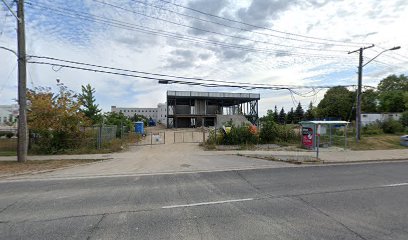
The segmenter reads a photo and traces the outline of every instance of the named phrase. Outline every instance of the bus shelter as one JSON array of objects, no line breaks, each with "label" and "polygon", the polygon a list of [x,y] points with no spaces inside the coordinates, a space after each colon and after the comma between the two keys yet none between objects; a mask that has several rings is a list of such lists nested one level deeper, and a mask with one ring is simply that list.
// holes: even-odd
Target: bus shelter
[{"label": "bus shelter", "polygon": [[319,147],[344,146],[344,149],[346,149],[347,143],[347,136],[348,124],[351,122],[343,121],[299,121],[301,132],[301,143],[303,147],[309,149],[318,150],[318,146]]}]

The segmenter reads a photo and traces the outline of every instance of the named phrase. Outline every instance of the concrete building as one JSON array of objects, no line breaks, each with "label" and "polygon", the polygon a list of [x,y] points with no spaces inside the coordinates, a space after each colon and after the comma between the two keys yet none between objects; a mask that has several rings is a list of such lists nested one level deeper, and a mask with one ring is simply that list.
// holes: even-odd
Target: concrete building
[{"label": "concrete building", "polygon": [[135,114],[143,116],[147,118],[148,119],[152,118],[156,123],[160,123],[165,124],[167,120],[166,121],[167,115],[167,104],[165,103],[159,103],[157,107],[155,108],[137,108],[121,107],[111,106],[111,112],[122,113],[126,116],[129,117],[133,117]]},{"label": "concrete building", "polygon": [[[246,93],[207,92],[179,91],[167,91],[167,126],[170,127],[179,128],[207,126],[218,126],[223,123],[218,122],[221,121],[231,121],[239,123],[245,122],[247,120],[253,124],[257,124],[258,120],[258,102],[260,99],[260,94]],[[229,117],[225,117],[225,115],[229,115]]]},{"label": "concrete building", "polygon": [[9,125],[16,122],[17,120],[15,116],[16,115],[12,113],[19,110],[17,105],[0,105],[0,125],[2,126]]},{"label": "concrete building", "polygon": [[377,122],[382,122],[386,121],[390,119],[399,120],[402,114],[403,113],[362,113],[361,116],[361,122],[362,126]]}]

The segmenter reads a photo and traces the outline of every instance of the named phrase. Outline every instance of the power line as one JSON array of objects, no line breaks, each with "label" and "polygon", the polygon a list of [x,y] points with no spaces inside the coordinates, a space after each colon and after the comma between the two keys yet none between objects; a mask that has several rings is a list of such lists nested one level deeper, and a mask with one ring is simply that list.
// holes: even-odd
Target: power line
[{"label": "power line", "polygon": [[179,4],[173,3],[169,1],[163,0],[159,0],[159,1],[174,5],[185,9],[205,15],[220,19],[231,22],[237,23],[251,27],[256,28],[267,30],[283,34],[295,36],[305,38],[319,40],[331,42],[343,43],[352,44],[356,44],[353,46],[357,46],[368,45],[372,43],[362,43],[350,42],[335,40],[323,38],[309,36],[298,34],[282,31],[264,27],[251,24],[240,21],[227,18],[216,15],[199,10]]},{"label": "power line", "polygon": [[[244,82],[236,82],[220,80],[208,79],[195,77],[175,76],[177,75],[162,74],[143,71],[125,69],[108,66],[105,66],[88,63],[69,60],[62,59],[53,57],[41,56],[30,55],[28,56],[31,60],[33,58],[50,60],[52,61],[56,61],[73,64],[86,66],[91,67],[101,68],[111,70],[128,72],[161,77],[176,78],[176,79],[191,80],[210,82],[222,83],[235,84],[245,84],[249,86],[260,86],[273,87],[294,88],[298,89],[305,88],[310,88],[310,87],[298,85],[282,85],[264,84],[260,84]],[[297,92],[298,96],[302,94]],[[163,78],[159,80],[164,80]],[[49,63],[52,64],[54,63]]]},{"label": "power line", "polygon": [[[127,77],[139,78],[143,79],[154,80],[159,82],[180,84],[197,86],[210,87],[225,87],[230,88],[253,89],[276,90],[288,90],[293,93],[293,89],[324,88],[330,88],[335,86],[287,86],[281,85],[283,86],[278,85],[262,86],[253,84],[247,85],[239,83],[233,82],[229,82],[231,84],[226,84],[227,82],[223,83],[212,83],[192,81],[180,80],[171,79],[158,77],[144,76],[132,74],[102,70],[92,68],[76,66],[64,64],[46,62],[36,61],[31,61],[31,60],[27,62],[34,64],[47,65],[63,68],[68,68],[87,71],[116,75]],[[349,87],[355,85],[344,85],[344,87]],[[120,71],[130,71],[125,69],[124,69]],[[296,94],[298,92],[294,92]]]},{"label": "power line", "polygon": [[[264,48],[259,48],[249,47],[245,45],[234,44],[230,44],[217,41],[182,35],[175,33],[170,32],[163,30],[159,30],[135,24],[131,24],[124,22],[112,19],[105,18],[91,14],[83,13],[73,10],[69,10],[62,8],[64,10],[54,9],[56,8],[38,6],[38,3],[36,7],[48,10],[52,10],[55,14],[64,16],[72,18],[78,20],[78,18],[85,20],[103,24],[106,26],[110,26],[131,31],[139,32],[147,34],[151,34],[180,40],[185,41],[207,45],[207,44],[229,48],[233,48],[249,52],[259,52],[268,54],[272,53],[293,56],[300,56],[322,58],[330,59],[331,58],[338,59],[339,56],[319,54],[314,53],[312,54],[304,52],[296,52]],[[341,57],[348,57],[346,55]],[[32,5],[28,2],[27,4]]]},{"label": "power line", "polygon": [[[304,43],[322,44],[330,46],[341,46],[346,47],[359,46],[357,45],[337,44],[333,43],[321,42],[305,40],[306,39],[299,39],[271,34],[262,32],[254,31],[247,29],[226,24],[201,18],[194,16],[182,13],[168,9],[157,6],[153,4],[147,3],[149,2],[139,1],[133,0],[133,2],[142,4],[148,6],[150,6],[157,9],[166,11],[175,14],[185,17],[194,19],[203,22],[210,23],[229,28],[238,30],[257,34],[267,36],[283,39],[285,40],[296,41]],[[101,4],[110,5],[114,5],[102,1],[96,0],[92,0]]]},{"label": "power line", "polygon": [[171,24],[188,28],[203,32],[209,33],[221,36],[233,38],[246,41],[250,41],[256,43],[271,45],[280,47],[289,48],[295,48],[305,50],[319,51],[334,52],[339,52],[344,53],[348,52],[346,50],[328,49],[312,48],[299,46],[279,44],[277,43],[273,43],[265,41],[255,40],[249,38],[231,35],[214,31],[204,29],[184,24],[179,23],[165,19],[157,17],[142,13],[115,5],[103,2],[97,1],[99,0],[93,0],[95,1],[105,5],[109,6],[129,12],[157,20],[163,21]]}]

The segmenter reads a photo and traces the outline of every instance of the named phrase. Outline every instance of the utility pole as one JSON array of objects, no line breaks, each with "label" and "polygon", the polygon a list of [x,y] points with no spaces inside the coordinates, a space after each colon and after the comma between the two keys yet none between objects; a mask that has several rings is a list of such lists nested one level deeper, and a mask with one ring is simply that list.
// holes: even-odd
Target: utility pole
[{"label": "utility pole", "polygon": [[17,7],[17,15],[18,19],[17,24],[18,55],[18,102],[19,106],[18,129],[18,135],[17,158],[18,162],[25,162],[27,157],[28,142],[27,113],[26,78],[26,57],[25,34],[24,7],[24,0],[18,0]]},{"label": "utility pole", "polygon": [[361,113],[362,87],[362,81],[363,61],[363,50],[374,47],[373,43],[371,46],[359,48],[360,49],[347,53],[350,54],[358,51],[359,53],[359,57],[358,76],[358,81],[357,98],[356,117],[356,138],[357,144],[361,138]]}]

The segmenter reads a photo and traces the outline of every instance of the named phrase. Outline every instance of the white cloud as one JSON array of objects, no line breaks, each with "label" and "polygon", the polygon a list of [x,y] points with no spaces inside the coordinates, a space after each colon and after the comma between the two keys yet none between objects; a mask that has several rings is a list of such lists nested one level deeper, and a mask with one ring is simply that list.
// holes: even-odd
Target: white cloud
[{"label": "white cloud", "polygon": [[[232,29],[183,17],[163,10],[167,9],[212,21],[247,29],[247,26],[220,20],[158,1],[148,2],[164,9],[159,9],[125,0],[111,0],[107,2],[154,17],[230,35],[225,36],[208,33],[198,35],[197,31],[126,11],[99,4],[94,1],[72,1],[68,4],[61,0],[56,1],[42,0],[37,3],[54,8],[68,8],[131,24],[122,29],[106,24],[98,24],[79,18],[70,18],[51,14],[54,12],[27,5],[27,53],[121,68],[175,75],[266,84],[319,85],[355,84],[358,56],[345,54],[347,50],[353,50],[357,47],[324,46],[332,50],[344,50],[344,53],[319,51],[282,47],[277,45],[294,46],[309,48],[322,48],[322,45],[299,41],[293,41],[288,38],[316,41],[321,40],[301,38],[295,35],[282,34],[258,28],[247,31]],[[406,1],[294,1],[290,2],[284,1],[216,1],[218,5],[205,6],[207,1],[185,1],[178,2],[212,13],[292,33],[342,41],[375,43],[386,48],[398,45],[402,46],[397,55],[392,52],[385,53],[377,59],[383,63],[373,62],[365,69],[364,83],[374,85],[389,74],[408,74],[408,66],[408,33],[405,26],[408,19]],[[218,89],[177,85],[159,85],[156,81],[75,70],[63,68],[56,72],[51,67],[29,64],[28,86],[55,86],[55,79],[59,79],[74,91],[80,91],[80,86],[89,83],[96,89],[97,102],[108,112],[111,105],[149,107],[165,101],[165,90],[246,91],[235,89]],[[0,49],[0,104],[11,104],[17,96],[16,81],[15,56]],[[140,32],[138,25],[156,29],[164,33],[169,32],[182,36],[196,37],[213,41],[220,41],[226,44],[239,44],[260,49],[271,49],[269,53],[249,52],[231,48],[174,39]],[[276,105],[283,106],[287,112],[294,104],[288,91],[261,91],[260,114]],[[15,19],[3,8],[0,14],[0,46],[15,48]],[[322,90],[315,98],[295,98],[306,108],[310,101],[317,101],[324,95]],[[364,52],[367,59],[376,55],[380,48]],[[330,59],[319,56],[311,57],[310,54],[330,55]],[[270,35],[284,36],[288,39],[277,38]],[[245,37],[259,42],[244,41]]]}]

